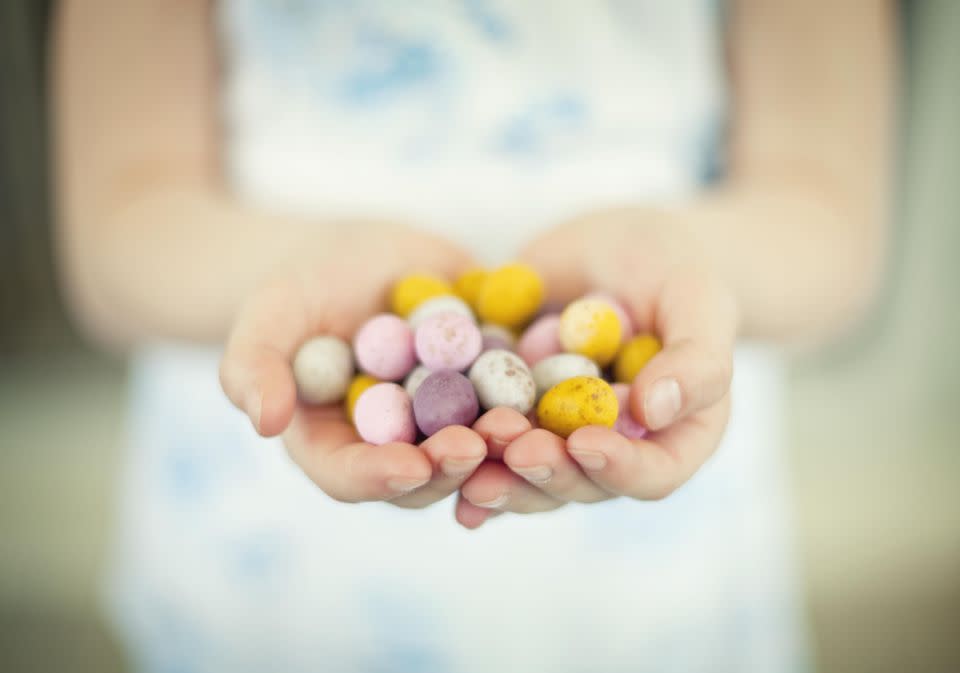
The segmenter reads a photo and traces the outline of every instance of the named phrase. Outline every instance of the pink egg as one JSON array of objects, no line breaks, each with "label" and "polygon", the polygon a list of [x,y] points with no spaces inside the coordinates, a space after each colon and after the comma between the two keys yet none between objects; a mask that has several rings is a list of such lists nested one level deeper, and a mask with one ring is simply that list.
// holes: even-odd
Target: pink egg
[{"label": "pink egg", "polygon": [[597,291],[587,294],[584,298],[601,300],[609,304],[613,309],[617,315],[620,321],[622,331],[621,336],[621,341],[625,341],[630,338],[635,334],[635,325],[629,313],[623,303],[609,293]]},{"label": "pink egg", "polygon": [[611,386],[618,400],[619,408],[618,416],[613,429],[629,439],[638,439],[642,438],[647,434],[647,430],[638,422],[633,418],[629,407],[630,385],[623,383],[615,383]]},{"label": "pink egg", "polygon": [[406,376],[416,366],[416,357],[413,332],[406,321],[393,314],[380,314],[368,320],[354,336],[354,353],[360,368],[368,374],[382,381],[397,381]]},{"label": "pink egg", "polygon": [[355,426],[362,439],[373,444],[383,444],[391,442],[415,442],[417,431],[411,398],[402,387],[394,383],[380,383],[369,388],[360,395],[354,408],[354,420]]},{"label": "pink egg", "polygon": [[516,346],[516,351],[531,368],[544,358],[563,352],[563,348],[559,337],[560,317],[559,313],[540,317],[526,329]]},{"label": "pink egg", "polygon": [[456,312],[445,312],[430,317],[417,328],[415,335],[415,343],[416,353],[423,365],[434,371],[446,369],[461,371],[469,367],[481,352],[483,339],[479,329],[470,318]]}]

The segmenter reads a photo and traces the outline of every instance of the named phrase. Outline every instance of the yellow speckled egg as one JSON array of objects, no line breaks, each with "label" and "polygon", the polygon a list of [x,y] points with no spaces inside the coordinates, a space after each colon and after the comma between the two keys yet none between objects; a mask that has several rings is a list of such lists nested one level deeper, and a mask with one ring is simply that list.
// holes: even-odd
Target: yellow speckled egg
[{"label": "yellow speckled egg", "polygon": [[476,310],[482,321],[496,324],[510,328],[518,328],[530,320],[537,312],[542,302],[544,294],[544,284],[537,272],[527,265],[514,263],[502,267],[488,274],[479,289],[476,302]]},{"label": "yellow speckled egg", "polygon": [[622,334],[622,328],[616,312],[606,301],[585,298],[573,302],[566,307],[561,315],[559,337],[564,350],[583,355],[593,360],[602,367],[606,366],[614,359],[620,346]]},{"label": "yellow speckled egg", "polygon": [[368,374],[359,374],[353,379],[348,388],[345,399],[345,407],[348,420],[353,421],[354,409],[357,401],[361,394],[374,385],[381,382]]},{"label": "yellow speckled egg", "polygon": [[611,386],[603,379],[586,376],[578,376],[561,382],[549,389],[542,397],[537,407],[537,413],[540,426],[562,437],[566,438],[579,428],[591,425],[613,427],[619,412],[618,400]]},{"label": "yellow speckled egg", "polygon": [[394,313],[405,318],[419,305],[426,300],[439,296],[455,294],[450,283],[439,277],[427,274],[411,274],[400,279],[393,287],[391,299],[391,306]]},{"label": "yellow speckled egg", "polygon": [[466,302],[476,311],[477,299],[482,286],[489,274],[488,270],[481,268],[474,268],[465,272],[458,277],[454,284],[454,289],[457,295]]},{"label": "yellow speckled egg", "polygon": [[624,344],[616,358],[614,366],[614,377],[617,382],[624,383],[631,383],[644,366],[661,350],[661,344],[654,335],[644,334],[632,338]]}]

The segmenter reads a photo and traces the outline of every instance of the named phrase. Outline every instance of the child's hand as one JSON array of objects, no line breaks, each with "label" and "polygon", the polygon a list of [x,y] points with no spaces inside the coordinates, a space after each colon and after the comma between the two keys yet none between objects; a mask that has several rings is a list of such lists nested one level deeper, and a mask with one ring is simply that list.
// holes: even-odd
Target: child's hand
[{"label": "child's hand", "polygon": [[503,462],[486,462],[463,486],[456,516],[467,527],[480,526],[490,511],[533,512],[554,509],[569,501],[594,502],[622,495],[644,500],[662,499],[688,480],[710,456],[721,439],[728,417],[733,348],[739,319],[733,292],[710,270],[706,255],[700,253],[695,235],[682,222],[665,213],[614,211],[587,216],[556,228],[531,243],[523,257],[542,272],[553,299],[567,302],[592,289],[609,291],[624,300],[641,330],[655,332],[665,348],[646,365],[632,385],[629,411],[652,432],[642,440],[628,440],[612,430],[595,426],[579,429],[566,440],[539,428],[507,435],[508,442],[500,450]]},{"label": "child's hand", "polygon": [[416,269],[451,276],[470,262],[463,251],[442,239],[407,228],[365,225],[347,229],[334,246],[306,244],[275,278],[253,294],[240,311],[232,329],[221,366],[221,382],[225,392],[237,407],[246,413],[261,436],[282,435],[291,458],[327,495],[345,502],[388,500],[398,505],[416,507],[426,506],[455,492],[486,455],[485,441],[471,429],[453,426],[434,435],[419,447],[401,442],[377,446],[362,442],[344,413],[342,404],[315,408],[299,403],[290,362],[299,345],[309,337],[328,333],[349,340],[361,322],[382,308],[388,287],[398,276]]}]

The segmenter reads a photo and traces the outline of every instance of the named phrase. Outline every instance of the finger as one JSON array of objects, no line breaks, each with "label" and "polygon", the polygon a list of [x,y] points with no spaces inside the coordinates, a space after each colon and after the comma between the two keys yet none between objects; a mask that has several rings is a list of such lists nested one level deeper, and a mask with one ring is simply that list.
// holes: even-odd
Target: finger
[{"label": "finger", "polygon": [[595,426],[584,427],[571,434],[567,441],[567,449],[589,478],[606,491],[643,500],[657,500],[666,497],[689,479],[713,453],[722,437],[729,414],[729,395],[714,406],[651,436],[651,439],[629,440],[611,429]]},{"label": "finger", "polygon": [[220,367],[220,380],[222,388],[233,404],[246,413],[257,431],[264,436],[272,436],[280,433],[290,423],[296,403],[296,387],[290,363],[296,349],[310,334],[301,292],[294,281],[282,281],[274,284],[255,294],[241,310],[230,334]]},{"label": "finger", "polygon": [[550,432],[542,429],[534,429],[513,441],[507,448],[504,454],[504,463],[515,473],[532,485],[557,500],[589,503],[608,499],[612,496],[585,475],[579,465],[567,452],[565,440]]},{"label": "finger", "polygon": [[553,510],[564,504],[528,483],[501,463],[489,461],[482,464],[477,470],[462,486],[461,493],[466,500],[477,507],[486,509],[522,513],[531,513]]},{"label": "finger", "polygon": [[512,408],[498,407],[487,412],[474,423],[473,429],[487,444],[487,456],[492,459],[501,460],[506,447],[515,439],[532,428],[530,420]]},{"label": "finger", "polygon": [[300,408],[283,437],[291,458],[321,490],[334,499],[344,502],[356,502],[392,499],[406,494],[422,486],[430,480],[432,467],[425,453],[418,446],[397,442],[378,446],[361,442],[352,426],[344,418],[340,407]]},{"label": "finger", "polygon": [[476,469],[486,456],[486,445],[483,439],[471,429],[461,426],[449,426],[441,430],[423,442],[420,447],[431,462],[433,476],[429,482],[412,493],[392,500],[391,503],[403,507],[419,508],[432,504],[447,497],[456,491]]},{"label": "finger", "polygon": [[499,511],[478,507],[467,501],[460,493],[455,508],[455,517],[458,523],[468,529],[472,530],[478,528],[488,520],[502,514]]},{"label": "finger", "polygon": [[663,340],[664,348],[641,371],[633,383],[630,400],[631,411],[636,419],[648,429],[655,431],[716,404],[730,390],[733,362],[733,347],[737,329],[737,313],[732,296],[718,284],[703,275],[677,272],[665,283],[658,297],[655,318],[657,331]]}]

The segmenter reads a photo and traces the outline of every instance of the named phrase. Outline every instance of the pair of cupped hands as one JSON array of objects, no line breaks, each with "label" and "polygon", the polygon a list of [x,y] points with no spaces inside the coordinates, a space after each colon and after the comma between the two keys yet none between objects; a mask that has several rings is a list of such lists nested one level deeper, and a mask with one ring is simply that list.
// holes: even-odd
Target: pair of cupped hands
[{"label": "pair of cupped hands", "polygon": [[335,244],[304,241],[278,273],[250,296],[237,315],[222,360],[220,376],[224,391],[263,437],[281,435],[292,460],[329,496],[343,502],[384,501],[405,508],[423,508],[458,492],[456,520],[465,527],[476,528],[501,511],[526,514],[554,510],[569,502],[592,503],[622,496],[643,500],[662,499],[688,480],[714,452],[728,420],[733,348],[738,325],[736,297],[712,270],[708,254],[682,219],[666,213],[629,210],[597,212],[559,225],[529,243],[518,257],[541,272],[551,301],[567,302],[591,290],[608,291],[622,300],[641,331],[658,334],[664,346],[632,382],[629,412],[651,432],[642,440],[628,440],[608,427],[583,427],[565,439],[533,426],[526,417],[509,408],[491,409],[470,427],[449,426],[417,445],[396,442],[377,446],[362,442],[339,404],[319,407],[299,403],[290,361],[301,343],[313,336],[330,333],[348,341],[364,320],[383,309],[389,287],[400,276],[415,271],[430,271],[450,278],[472,265],[469,254],[445,239],[408,226],[366,223],[338,228]]}]

